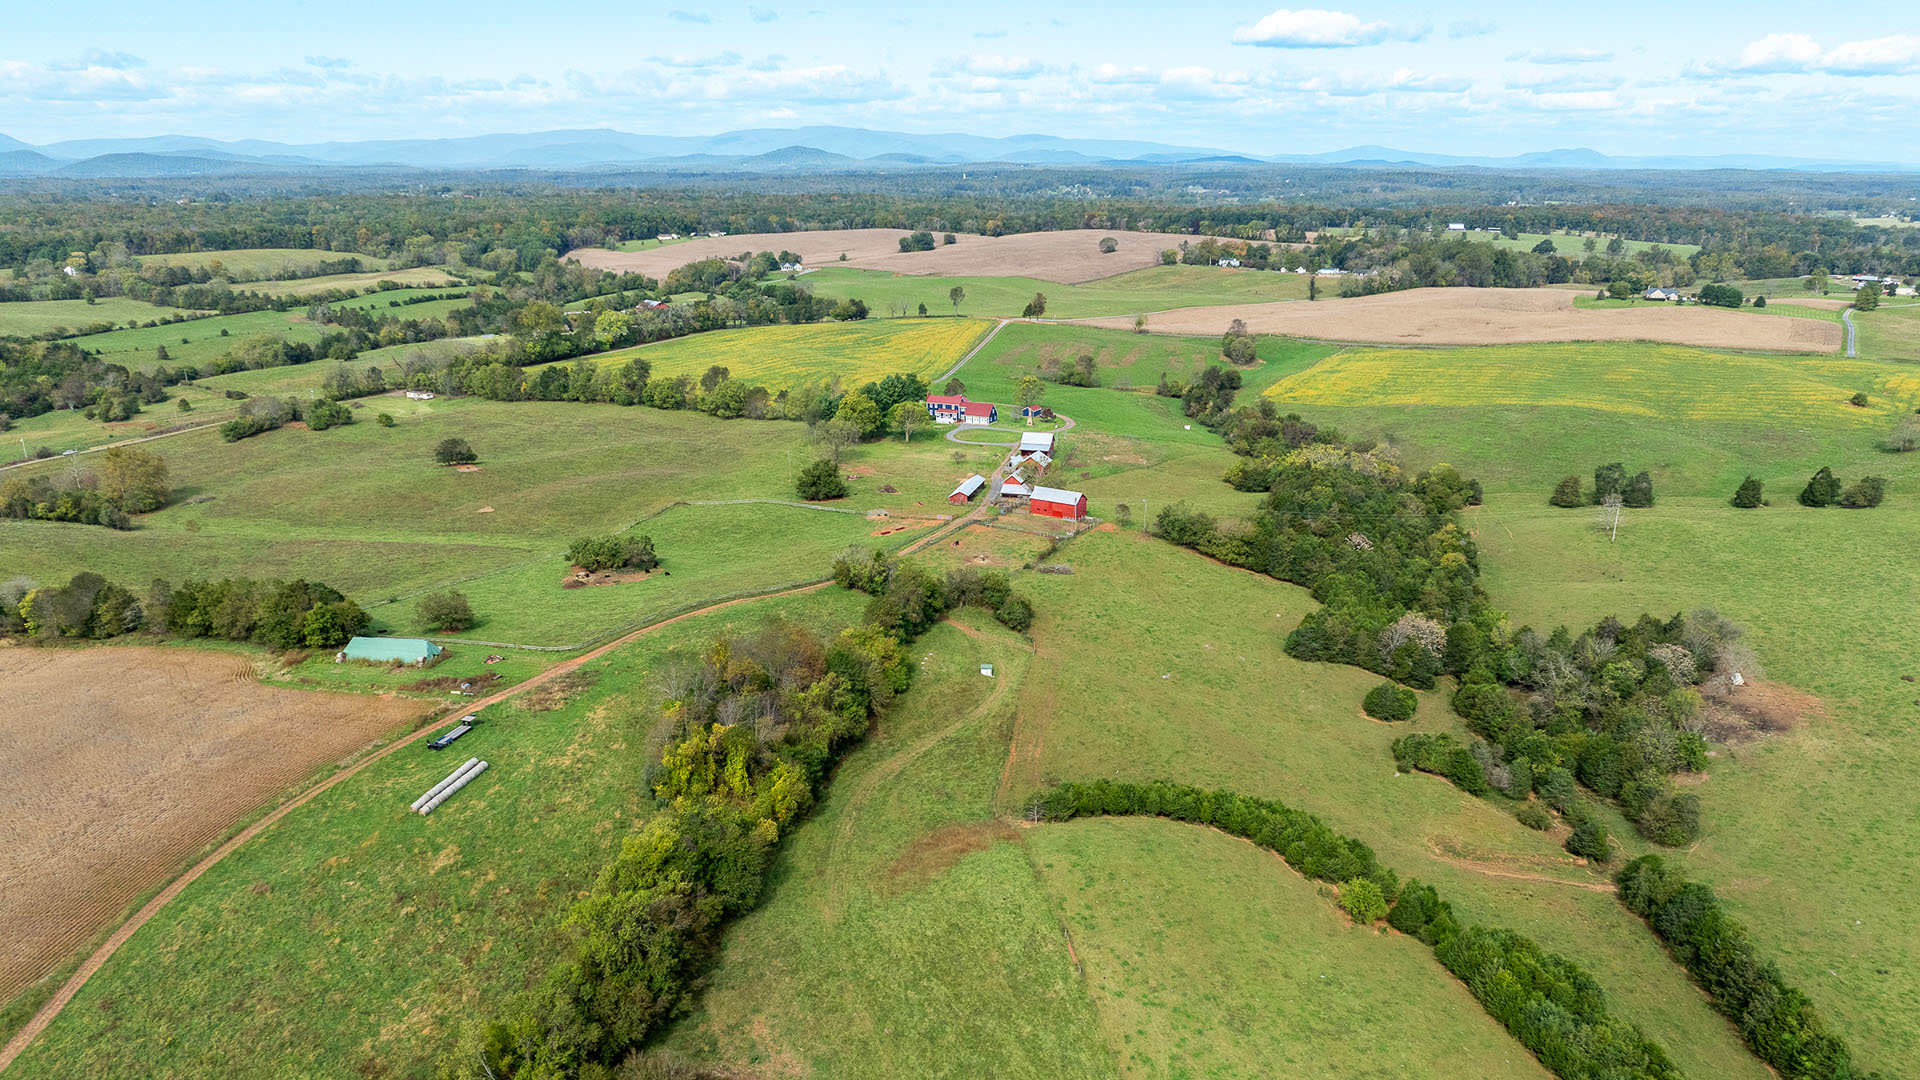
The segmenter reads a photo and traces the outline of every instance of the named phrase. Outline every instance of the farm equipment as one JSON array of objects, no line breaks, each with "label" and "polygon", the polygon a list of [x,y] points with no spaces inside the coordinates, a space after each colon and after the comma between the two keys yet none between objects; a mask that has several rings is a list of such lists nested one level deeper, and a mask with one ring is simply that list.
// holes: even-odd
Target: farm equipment
[{"label": "farm equipment", "polygon": [[470,730],[479,722],[477,716],[471,714],[462,718],[458,725],[427,744],[427,748],[431,750],[438,750],[443,749]]}]

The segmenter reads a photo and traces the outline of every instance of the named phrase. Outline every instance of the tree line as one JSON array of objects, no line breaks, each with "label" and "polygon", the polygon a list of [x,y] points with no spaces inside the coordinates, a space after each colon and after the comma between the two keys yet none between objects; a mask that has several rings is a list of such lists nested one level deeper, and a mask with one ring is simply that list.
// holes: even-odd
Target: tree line
[{"label": "tree line", "polygon": [[254,644],[275,649],[336,648],[368,628],[371,620],[363,610],[328,585],[305,581],[257,581],[241,578],[215,581],[187,580],[177,586],[156,578],[141,595],[92,571],[77,573],[63,586],[39,586],[24,576],[0,584],[0,633],[21,634],[38,641],[69,639],[102,640],[143,631],[180,638],[206,638]]}]

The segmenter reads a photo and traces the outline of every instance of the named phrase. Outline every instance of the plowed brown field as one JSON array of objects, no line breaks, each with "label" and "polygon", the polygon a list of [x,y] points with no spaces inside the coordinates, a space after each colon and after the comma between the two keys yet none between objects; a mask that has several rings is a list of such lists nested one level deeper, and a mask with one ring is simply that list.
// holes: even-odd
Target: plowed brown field
[{"label": "plowed brown field", "polygon": [[[789,251],[799,254],[807,267],[844,266],[912,275],[969,276],[1019,276],[1066,283],[1080,283],[1160,264],[1160,252],[1201,238],[1196,236],[1122,231],[1080,230],[1028,233],[997,237],[957,233],[957,242],[925,252],[902,253],[898,242],[910,232],[888,228],[734,235],[699,239],[636,252],[621,252],[598,248],[575,249],[563,257],[600,269],[639,272],[662,280],[674,268],[705,258],[736,256],[744,252]],[[1098,242],[1109,235],[1118,241],[1118,249],[1109,255],[1098,252]]]},{"label": "plowed brown field", "polygon": [[[1699,306],[1586,309],[1574,307],[1575,292],[1552,289],[1426,288],[1354,298],[1186,308],[1150,315],[1147,328],[1150,332],[1181,335],[1218,335],[1237,317],[1253,332],[1336,341],[1394,344],[1477,345],[1541,342],[1646,340],[1702,347],[1831,353],[1840,347],[1844,333],[1837,323],[1815,319],[1773,316]],[[1088,325],[1132,330],[1131,316],[1076,320]]]},{"label": "plowed brown field", "polygon": [[261,686],[244,656],[195,650],[138,647],[65,650],[14,648],[0,654],[0,921],[0,1001],[47,973],[146,891],[175,875],[183,860],[317,767],[350,755],[431,707],[419,701],[281,689]]}]

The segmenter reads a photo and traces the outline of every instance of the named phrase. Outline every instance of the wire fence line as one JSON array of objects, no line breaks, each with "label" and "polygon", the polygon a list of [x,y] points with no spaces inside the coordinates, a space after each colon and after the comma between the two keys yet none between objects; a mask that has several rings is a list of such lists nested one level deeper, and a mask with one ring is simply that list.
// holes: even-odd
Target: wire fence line
[{"label": "wire fence line", "polygon": [[687,615],[700,610],[736,601],[757,598],[823,584],[832,580],[830,576],[809,579],[703,598],[612,629],[600,632],[580,642],[566,645],[537,645],[452,637],[431,637],[427,640],[448,644],[471,645],[541,652],[569,652],[583,650],[641,629]]}]

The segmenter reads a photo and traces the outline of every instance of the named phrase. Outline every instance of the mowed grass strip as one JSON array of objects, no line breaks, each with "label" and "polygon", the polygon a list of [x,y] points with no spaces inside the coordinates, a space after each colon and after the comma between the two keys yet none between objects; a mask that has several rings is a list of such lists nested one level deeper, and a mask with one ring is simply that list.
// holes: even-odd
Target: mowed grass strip
[{"label": "mowed grass strip", "polygon": [[[858,620],[862,598],[833,589],[734,608],[667,627],[583,668],[567,693],[540,692],[559,707],[534,712],[510,702],[485,711],[483,724],[444,754],[413,746],[388,757],[297,810],[196,881],[130,940],[9,1070],[8,1078],[89,1075],[431,1077],[434,1058],[460,1025],[538,978],[563,951],[567,908],[630,829],[652,811],[643,783],[649,732],[659,716],[659,683],[668,664],[696,661],[713,635],[748,631],[769,615],[784,614],[829,633]],[[408,803],[471,755],[490,761],[489,770],[426,818],[408,811]]]},{"label": "mowed grass strip", "polygon": [[[948,623],[915,641],[916,682],[865,744],[845,758],[818,808],[790,834],[778,856],[764,904],[730,929],[709,987],[665,1040],[666,1049],[732,1071],[856,1078],[1009,1076],[1106,1078],[1116,1076],[1056,918],[1020,848],[1017,829],[992,817],[992,802],[1013,718],[1014,690],[1029,660],[1026,644],[975,611],[963,611],[971,633]],[[982,661],[996,664],[993,679],[978,674]]]},{"label": "mowed grass strip", "polygon": [[930,380],[959,360],[991,327],[985,321],[965,319],[930,319],[763,326],[705,333],[586,358],[599,364],[620,364],[637,355],[649,360],[653,376],[700,375],[715,364],[728,368],[733,378],[751,381],[775,391],[833,378],[849,389],[898,373],[919,375]]},{"label": "mowed grass strip", "polygon": [[1429,949],[1400,934],[1354,926],[1318,885],[1299,876],[1274,854],[1214,830],[1157,819],[1091,819],[1029,830],[1024,840],[1041,881],[1068,927],[1109,1046],[1125,1077],[1276,1076],[1334,1079],[1362,1075],[1452,1080],[1459,1077],[1546,1078],[1552,1075],[1480,1008],[1467,989],[1435,962]]},{"label": "mowed grass strip", "polygon": [[[1569,406],[1659,420],[1827,423],[1843,420],[1879,424],[1920,402],[1920,371],[1843,358],[1732,353],[1644,343],[1479,346],[1439,350],[1353,349],[1344,351],[1267,387],[1266,396],[1287,407],[1445,405]],[[1860,390],[1878,401],[1862,410],[1847,403]]]},{"label": "mowed grass strip", "polygon": [[1370,845],[1400,874],[1434,883],[1467,922],[1509,927],[1578,962],[1595,976],[1618,1010],[1666,1047],[1689,1076],[1765,1078],[1766,1072],[1643,926],[1617,903],[1605,874],[1575,863],[1553,836],[1527,830],[1499,805],[1466,795],[1434,776],[1396,774],[1389,747],[1405,731],[1461,730],[1442,695],[1424,694],[1411,725],[1380,724],[1361,715],[1360,700],[1379,678],[1358,668],[1301,662],[1285,655],[1282,642],[1314,602],[1299,588],[1216,563],[1132,532],[1095,532],[1070,542],[1051,558],[1074,566],[1074,575],[1025,575],[1020,583],[1037,608],[1032,638],[1041,658],[1022,687],[1021,717],[1003,811],[1014,812],[1049,779],[1173,780],[1279,799]]}]

